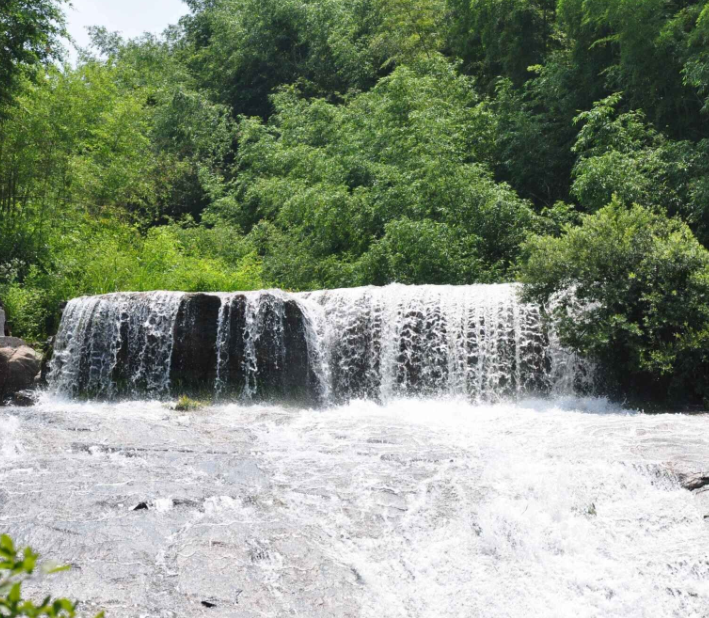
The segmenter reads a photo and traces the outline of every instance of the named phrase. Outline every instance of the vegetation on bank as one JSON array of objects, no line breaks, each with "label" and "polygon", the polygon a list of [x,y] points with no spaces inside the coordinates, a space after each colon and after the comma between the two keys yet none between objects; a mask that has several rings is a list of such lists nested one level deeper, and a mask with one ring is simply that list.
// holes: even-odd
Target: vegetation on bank
[{"label": "vegetation on bank", "polygon": [[99,28],[75,67],[60,63],[64,0],[13,1],[0,8],[0,289],[16,334],[39,341],[55,328],[58,304],[75,295],[126,290],[239,290],[273,286],[295,289],[389,283],[464,283],[509,281],[521,274],[530,285],[527,297],[549,303],[565,287],[576,289],[580,305],[569,315],[563,302],[552,304],[565,342],[601,361],[617,393],[643,392],[697,401],[707,396],[707,248],[709,238],[709,0],[187,0],[191,12],[163,35],[128,41]]},{"label": "vegetation on bank", "polygon": [[522,247],[529,257],[522,265],[523,279],[529,283],[524,290],[525,299],[545,304],[561,337],[568,345],[599,362],[605,389],[617,395],[660,400],[669,396],[675,403],[709,400],[709,253],[696,239],[686,224],[653,212],[640,206],[626,207],[616,198],[611,204],[590,215],[583,215],[580,226],[566,226],[561,237],[531,236]]},{"label": "vegetation on bank", "polygon": [[196,411],[201,409],[208,405],[206,402],[196,400],[189,397],[185,395],[181,395],[173,407],[174,411],[189,412]]}]

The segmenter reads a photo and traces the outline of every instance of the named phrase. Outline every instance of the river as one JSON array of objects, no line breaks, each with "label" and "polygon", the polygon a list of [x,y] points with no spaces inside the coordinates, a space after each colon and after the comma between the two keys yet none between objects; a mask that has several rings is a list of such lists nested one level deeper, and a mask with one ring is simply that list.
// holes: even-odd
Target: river
[{"label": "river", "polygon": [[682,488],[681,473],[701,471],[709,460],[709,415],[648,415],[624,411],[601,399],[565,398],[475,404],[453,398],[394,399],[383,405],[359,400],[317,409],[264,405],[222,405],[180,414],[159,401],[78,403],[47,395],[35,409],[0,408],[0,529],[52,559],[75,568],[32,585],[31,590],[60,594],[81,600],[86,613],[102,607],[109,617],[359,617],[363,618],[706,617],[709,611],[709,494]]}]

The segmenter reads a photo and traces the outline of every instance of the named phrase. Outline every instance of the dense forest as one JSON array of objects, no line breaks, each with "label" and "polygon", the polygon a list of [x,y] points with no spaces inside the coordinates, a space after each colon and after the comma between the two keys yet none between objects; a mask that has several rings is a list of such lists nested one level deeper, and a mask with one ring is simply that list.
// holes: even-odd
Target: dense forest
[{"label": "dense forest", "polygon": [[709,0],[186,0],[191,12],[162,35],[130,40],[98,27],[74,66],[65,61],[63,0],[9,0],[0,6],[0,297],[8,309],[14,333],[39,342],[56,328],[59,305],[72,296],[128,290],[230,291],[274,287],[296,290],[391,283],[461,284],[526,281],[525,297],[546,304],[566,343],[602,362],[609,389],[698,402],[709,397],[709,46]]}]

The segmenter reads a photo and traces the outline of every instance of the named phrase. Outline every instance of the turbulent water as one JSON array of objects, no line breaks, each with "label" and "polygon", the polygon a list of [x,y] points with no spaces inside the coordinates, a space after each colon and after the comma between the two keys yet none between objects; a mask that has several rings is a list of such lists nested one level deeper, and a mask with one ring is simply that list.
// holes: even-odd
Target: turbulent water
[{"label": "turbulent water", "polygon": [[[60,593],[81,600],[87,613],[105,607],[110,618],[185,617],[520,618],[537,617],[708,618],[709,607],[709,483],[709,415],[646,415],[618,410],[603,400],[577,398],[592,381],[592,368],[561,348],[537,307],[519,303],[516,286],[362,288],[292,295],[276,291],[245,294],[191,295],[173,293],[121,294],[72,300],[64,313],[46,397],[35,409],[6,408],[0,411],[0,528],[54,560],[75,566],[48,582],[33,582],[30,591]],[[182,414],[170,408],[169,398],[192,388],[225,403]],[[704,480],[688,491],[687,475]]]},{"label": "turbulent water", "polygon": [[[244,294],[190,295],[172,293],[120,294],[75,299],[66,308],[57,340],[50,379],[55,393],[111,398],[120,395],[160,397],[183,390],[210,390],[213,397],[246,400],[281,400],[300,385],[302,400],[327,404],[365,398],[384,402],[403,396],[464,396],[476,402],[546,393],[569,393],[590,386],[591,368],[563,349],[546,325],[537,306],[520,303],[516,285],[426,286],[393,285],[382,288],[359,288],[290,295],[276,290]],[[181,368],[198,356],[200,366],[184,372]],[[303,369],[302,375],[293,376],[294,367]]]},{"label": "turbulent water", "polygon": [[681,488],[678,471],[709,461],[709,416],[623,414],[601,400],[526,401],[476,405],[460,400],[394,400],[383,406],[363,401],[317,410],[255,405],[225,405],[181,415],[160,402],[72,403],[49,398],[34,409],[9,408],[0,410],[0,529],[73,569],[30,589],[60,593],[82,600],[87,613],[103,606],[109,617],[352,617],[371,618],[546,617],[701,618],[709,614],[709,502],[702,493]]}]

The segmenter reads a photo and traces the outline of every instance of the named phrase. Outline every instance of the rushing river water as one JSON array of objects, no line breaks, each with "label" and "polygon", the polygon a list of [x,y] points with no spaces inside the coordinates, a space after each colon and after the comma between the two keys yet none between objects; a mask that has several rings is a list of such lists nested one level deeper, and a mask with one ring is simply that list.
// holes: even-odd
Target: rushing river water
[{"label": "rushing river water", "polygon": [[173,412],[160,402],[72,403],[49,398],[33,409],[0,409],[0,529],[58,562],[72,564],[74,569],[44,582],[38,588],[83,600],[85,611],[106,608],[108,618],[157,617],[360,617],[364,618],[709,617],[709,502],[701,491],[691,492],[679,485],[679,472],[709,463],[709,416],[627,414],[600,400],[570,399],[475,405],[450,399],[390,401],[383,406],[361,401],[318,410],[257,405],[226,405],[188,413]]}]

